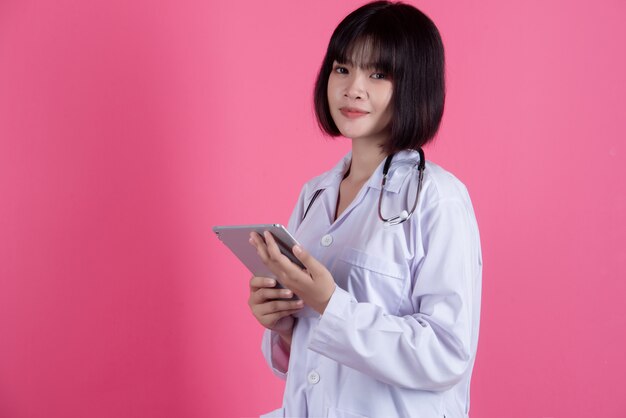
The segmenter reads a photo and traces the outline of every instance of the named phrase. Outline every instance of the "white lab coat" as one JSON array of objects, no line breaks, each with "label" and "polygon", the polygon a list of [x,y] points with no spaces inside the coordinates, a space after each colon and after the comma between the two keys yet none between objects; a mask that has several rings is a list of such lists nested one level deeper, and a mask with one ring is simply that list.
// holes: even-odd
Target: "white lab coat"
[{"label": "white lab coat", "polygon": [[[299,313],[294,331],[287,372],[277,365],[287,361],[276,334],[266,330],[262,345],[264,356],[276,375],[286,380],[283,407],[262,417],[417,417],[421,418],[440,417],[468,417],[470,380],[477,347],[481,293],[482,261],[478,229],[469,196],[463,183],[434,163],[426,162],[423,187],[417,209],[409,220],[397,226],[384,225],[377,213],[382,174],[382,163],[340,217],[333,222],[339,186],[351,158],[350,152],[331,170],[309,181],[303,188],[288,227],[297,240],[331,271],[337,286],[322,317],[307,306]],[[416,193],[418,152],[402,151],[393,158],[383,199],[383,216],[388,218],[412,207]],[[314,202],[303,221],[302,216],[317,189],[325,189]]]}]

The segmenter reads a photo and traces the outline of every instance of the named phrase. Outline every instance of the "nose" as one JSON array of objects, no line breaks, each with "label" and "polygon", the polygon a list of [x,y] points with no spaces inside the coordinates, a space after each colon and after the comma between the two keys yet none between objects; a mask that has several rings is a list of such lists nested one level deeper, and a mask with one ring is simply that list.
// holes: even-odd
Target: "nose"
[{"label": "nose", "polygon": [[346,97],[354,100],[367,98],[367,92],[366,88],[365,77],[359,72],[361,71],[356,71],[356,74],[353,73],[349,79],[344,95]]}]

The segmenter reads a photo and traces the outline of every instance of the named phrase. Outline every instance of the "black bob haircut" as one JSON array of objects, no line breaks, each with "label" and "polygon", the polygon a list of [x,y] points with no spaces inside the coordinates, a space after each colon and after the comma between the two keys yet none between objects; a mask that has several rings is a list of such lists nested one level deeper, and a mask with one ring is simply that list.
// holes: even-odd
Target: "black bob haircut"
[{"label": "black bob haircut", "polygon": [[391,133],[383,148],[388,154],[402,150],[420,148],[433,139],[439,127],[443,113],[445,98],[445,61],[443,44],[437,27],[425,14],[410,5],[385,1],[374,1],[359,8],[344,18],[332,34],[314,89],[314,102],[317,121],[323,131],[332,137],[341,135],[331,116],[327,95],[328,81],[335,60],[343,64],[349,63],[364,68],[372,67],[391,76],[393,83]]}]

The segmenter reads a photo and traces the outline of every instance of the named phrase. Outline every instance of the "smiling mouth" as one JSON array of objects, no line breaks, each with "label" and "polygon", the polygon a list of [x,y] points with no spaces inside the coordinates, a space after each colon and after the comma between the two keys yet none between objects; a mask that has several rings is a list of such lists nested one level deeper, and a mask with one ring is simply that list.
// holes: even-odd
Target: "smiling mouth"
[{"label": "smiling mouth", "polygon": [[368,115],[370,113],[359,109],[349,108],[345,107],[347,108],[341,108],[340,110],[343,115],[348,118],[353,119]]}]

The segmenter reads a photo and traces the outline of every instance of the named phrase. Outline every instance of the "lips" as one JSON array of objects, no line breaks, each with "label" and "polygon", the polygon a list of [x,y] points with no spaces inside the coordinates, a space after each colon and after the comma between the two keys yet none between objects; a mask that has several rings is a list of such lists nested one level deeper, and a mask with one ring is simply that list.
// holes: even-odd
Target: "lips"
[{"label": "lips", "polygon": [[366,111],[361,109],[349,107],[342,107],[344,108],[340,108],[341,113],[346,117],[352,119],[361,117],[366,115],[370,113]]}]

